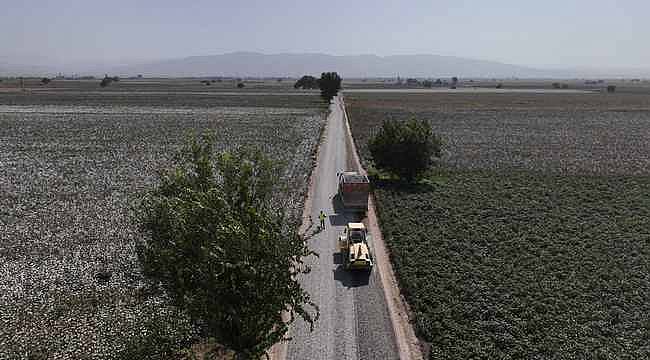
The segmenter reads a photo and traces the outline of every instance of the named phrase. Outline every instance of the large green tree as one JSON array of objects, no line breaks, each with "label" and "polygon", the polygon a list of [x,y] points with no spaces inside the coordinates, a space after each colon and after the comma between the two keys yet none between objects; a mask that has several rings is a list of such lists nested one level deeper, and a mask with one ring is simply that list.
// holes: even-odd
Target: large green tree
[{"label": "large green tree", "polygon": [[426,171],[433,163],[435,157],[441,157],[441,140],[434,134],[428,121],[413,119],[405,122],[401,122],[389,120],[384,121],[380,130],[374,137],[369,140],[368,146],[376,167],[390,172],[410,181],[416,178]]},{"label": "large green tree", "polygon": [[[161,172],[159,185],[146,196],[139,209],[139,218],[145,234],[138,243],[138,257],[144,273],[151,281],[164,289],[175,304],[184,309],[219,342],[236,351],[241,358],[257,358],[278,341],[285,340],[289,325],[297,315],[312,325],[318,315],[318,310],[297,280],[296,276],[310,270],[303,262],[304,258],[313,254],[297,232],[297,228],[273,203],[277,166],[259,151],[251,149],[239,149],[233,152],[214,153],[211,137],[204,136],[198,140],[195,136],[182,153],[180,164],[175,168]],[[282,320],[282,311],[291,314],[289,323]]]},{"label": "large green tree", "polygon": [[335,96],[336,96],[341,88],[341,84],[342,80],[340,76],[335,72],[325,72],[321,74],[321,77],[318,83],[321,91],[321,97],[328,102]]}]

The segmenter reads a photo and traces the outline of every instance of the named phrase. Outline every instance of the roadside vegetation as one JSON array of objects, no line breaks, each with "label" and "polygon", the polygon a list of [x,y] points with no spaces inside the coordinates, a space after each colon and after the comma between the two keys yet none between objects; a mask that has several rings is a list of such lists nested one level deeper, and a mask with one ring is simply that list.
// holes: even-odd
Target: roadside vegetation
[{"label": "roadside vegetation", "polygon": [[321,74],[321,77],[318,83],[321,91],[321,96],[325,101],[329,103],[338,93],[341,88],[341,84],[342,80],[340,76],[335,72],[325,72]]},{"label": "roadside vegetation", "polygon": [[369,143],[386,118],[404,122],[414,117],[428,120],[445,145],[439,162],[417,183],[397,182],[388,178],[374,179],[379,218],[401,288],[414,313],[417,333],[427,345],[429,358],[646,358],[650,355],[646,335],[650,285],[645,264],[650,261],[650,211],[649,148],[644,139],[650,135],[648,99],[634,95],[538,95],[408,94],[348,94],[347,99],[353,135],[366,167],[373,166]]},{"label": "roadside vegetation", "polygon": [[328,103],[336,96],[341,88],[342,78],[335,72],[323,72],[319,79],[309,75],[302,76],[294,85],[294,89],[320,89],[321,97],[324,100]]},{"label": "roadside vegetation", "polygon": [[114,82],[118,82],[119,81],[119,77],[116,76],[110,77],[108,75],[104,75],[106,76],[100,81],[100,85],[101,87],[105,87],[109,85]]},{"label": "roadside vegetation", "polygon": [[[314,254],[309,250],[303,238],[297,233],[298,225],[288,219],[281,205],[273,202],[278,189],[275,175],[281,169],[258,150],[244,148],[215,155],[212,137],[205,134],[201,139],[193,138],[182,153],[182,160],[178,166],[163,172],[158,185],[143,202],[138,216],[146,235],[138,243],[138,256],[143,272],[154,285],[162,287],[173,302],[189,313],[193,320],[203,325],[208,336],[236,352],[240,359],[258,359],[275,343],[285,339],[290,324],[299,316],[309,324],[314,322],[316,309],[309,296],[297,280],[297,276],[309,272],[309,267],[304,264],[303,258]],[[281,315],[284,310],[290,314],[290,322],[285,322]]]},{"label": "roadside vegetation", "polygon": [[319,79],[309,75],[305,75],[300,78],[294,85],[295,90],[296,89],[319,89]]},{"label": "roadside vegetation", "polygon": [[380,130],[375,136],[368,141],[368,148],[373,160],[374,166],[387,171],[407,181],[411,181],[419,177],[432,166],[435,157],[441,157],[441,142],[433,132],[430,124],[426,120],[422,121],[413,119],[403,122],[384,120]]}]

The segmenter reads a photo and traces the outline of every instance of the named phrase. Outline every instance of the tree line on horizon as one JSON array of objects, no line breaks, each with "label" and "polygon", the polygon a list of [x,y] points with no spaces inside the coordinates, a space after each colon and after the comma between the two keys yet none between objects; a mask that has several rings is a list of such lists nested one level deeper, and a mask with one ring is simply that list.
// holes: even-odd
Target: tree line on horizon
[{"label": "tree line on horizon", "polygon": [[294,85],[294,89],[320,89],[322,98],[328,102],[335,96],[336,96],[341,88],[342,79],[337,72],[323,72],[319,80],[313,76],[307,75],[302,76]]}]

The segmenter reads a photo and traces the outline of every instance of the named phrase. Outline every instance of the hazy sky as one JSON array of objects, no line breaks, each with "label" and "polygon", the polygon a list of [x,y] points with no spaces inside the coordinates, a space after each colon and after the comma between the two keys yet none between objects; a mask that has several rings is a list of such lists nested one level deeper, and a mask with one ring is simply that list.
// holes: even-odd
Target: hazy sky
[{"label": "hazy sky", "polygon": [[515,0],[416,0],[412,1],[356,0],[309,1],[269,0],[208,1],[128,0],[95,1],[91,0],[0,0],[0,61],[35,63],[50,61],[61,64],[92,60],[106,62],[142,60],[216,54],[235,51],[257,51],[267,53],[292,52],[316,52],[336,55],[359,54],[391,55],[423,53],[469,57],[531,66],[650,67],[650,47],[647,42],[650,31],[650,1],[551,0],[537,1]]}]

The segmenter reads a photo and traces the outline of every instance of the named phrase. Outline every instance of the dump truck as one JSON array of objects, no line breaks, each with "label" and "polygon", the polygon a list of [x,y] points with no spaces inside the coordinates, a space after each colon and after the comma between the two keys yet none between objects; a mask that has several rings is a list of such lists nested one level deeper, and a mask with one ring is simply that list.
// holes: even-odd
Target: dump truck
[{"label": "dump truck", "polygon": [[356,270],[362,270],[371,271],[373,264],[372,256],[368,242],[369,236],[363,223],[348,223],[339,237],[338,242],[339,250],[343,259],[343,265],[345,269]]},{"label": "dump truck", "polygon": [[370,190],[370,185],[368,177],[357,172],[351,172],[342,172],[338,174],[339,181],[338,182],[338,195],[344,208],[349,210],[366,212],[368,208],[368,198]]}]

